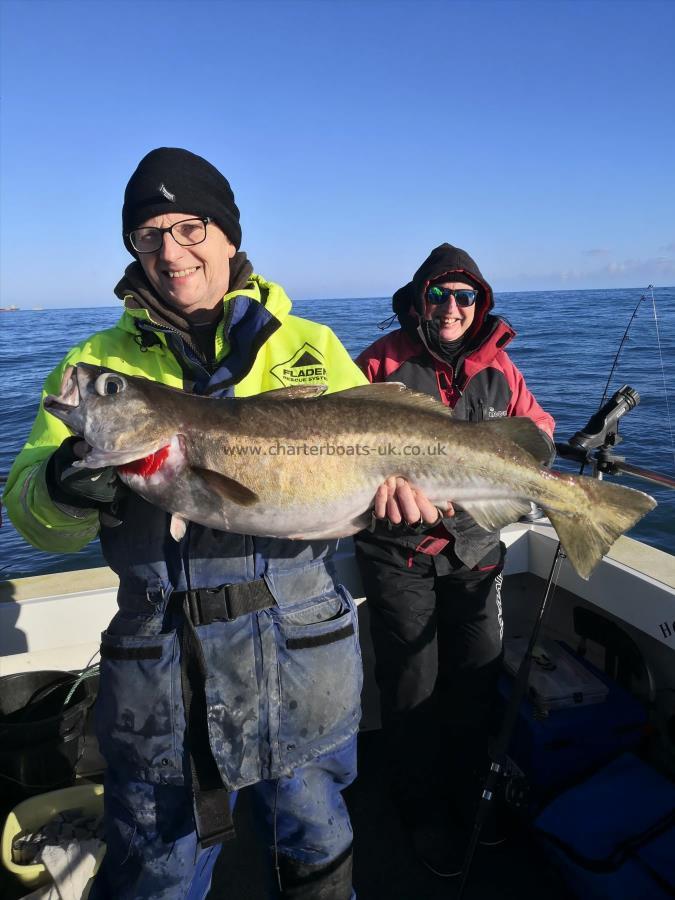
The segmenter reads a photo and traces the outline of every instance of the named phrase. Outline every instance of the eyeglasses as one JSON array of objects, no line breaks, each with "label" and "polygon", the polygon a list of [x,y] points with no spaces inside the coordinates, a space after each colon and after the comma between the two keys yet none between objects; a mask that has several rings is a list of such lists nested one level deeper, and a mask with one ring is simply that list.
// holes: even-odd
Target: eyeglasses
[{"label": "eyeglasses", "polygon": [[433,305],[441,305],[453,297],[458,307],[463,308],[471,307],[475,302],[479,292],[475,290],[463,289],[456,290],[435,285],[428,289],[426,296],[427,301]]},{"label": "eyeglasses", "polygon": [[136,253],[154,253],[162,247],[164,233],[169,233],[180,246],[190,246],[198,244],[204,241],[206,237],[206,226],[212,220],[208,217],[195,217],[179,221],[166,228],[152,227],[143,227],[132,230],[128,235],[129,240]]}]

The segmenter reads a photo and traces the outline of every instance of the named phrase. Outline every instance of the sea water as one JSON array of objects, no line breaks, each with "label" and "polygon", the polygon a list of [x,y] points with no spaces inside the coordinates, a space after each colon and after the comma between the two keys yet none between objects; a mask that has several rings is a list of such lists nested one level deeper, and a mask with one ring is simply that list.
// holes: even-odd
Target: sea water
[{"label": "sea water", "polygon": [[[495,311],[507,318],[518,334],[507,350],[542,406],[556,418],[556,440],[565,441],[584,426],[598,408],[614,360],[634,310],[638,308],[608,389],[608,397],[626,383],[639,392],[642,402],[621,419],[619,428],[623,441],[616,450],[629,464],[675,476],[675,288],[659,288],[652,290],[604,290],[506,293],[496,295]],[[42,385],[47,374],[73,345],[98,330],[112,326],[120,316],[120,307],[102,306],[93,308],[0,312],[0,373],[2,380],[2,427],[0,443],[0,475],[5,475],[27,437],[38,407]],[[384,333],[377,326],[392,313],[389,298],[354,298],[295,301],[293,313],[331,325],[353,357]],[[76,554],[49,554],[32,548],[17,534],[5,513],[0,535],[0,578],[12,578],[103,565],[98,541]],[[611,477],[613,481],[650,492],[660,504],[630,532],[631,536],[675,555],[675,492],[628,476]],[[574,464],[556,463],[556,467],[574,472]]]}]

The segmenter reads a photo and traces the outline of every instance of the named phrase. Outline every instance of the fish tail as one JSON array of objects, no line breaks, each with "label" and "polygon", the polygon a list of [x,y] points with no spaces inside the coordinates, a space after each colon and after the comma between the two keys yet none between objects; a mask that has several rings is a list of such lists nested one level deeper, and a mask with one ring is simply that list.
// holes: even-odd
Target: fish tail
[{"label": "fish tail", "polygon": [[572,565],[581,577],[587,580],[592,571],[619,536],[630,529],[648,512],[656,506],[656,501],[650,496],[640,491],[591,478],[578,476],[574,478],[575,485],[575,508],[573,512],[545,507],[547,515],[555,528],[563,548]]}]

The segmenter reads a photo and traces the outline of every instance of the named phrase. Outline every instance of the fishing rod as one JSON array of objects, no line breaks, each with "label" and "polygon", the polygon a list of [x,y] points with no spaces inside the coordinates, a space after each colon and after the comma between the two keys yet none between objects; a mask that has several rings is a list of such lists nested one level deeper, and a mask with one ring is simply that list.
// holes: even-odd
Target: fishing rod
[{"label": "fishing rod", "polygon": [[[618,431],[620,419],[640,403],[640,395],[628,385],[623,386],[605,403],[606,394],[632,323],[642,302],[647,298],[644,294],[636,305],[613,362],[598,410],[581,430],[576,432],[567,443],[556,443],[557,452],[565,458],[580,462],[580,475],[589,463],[593,466],[593,475],[600,480],[604,474],[627,473],[675,490],[675,479],[657,472],[629,465],[624,460],[610,451],[622,441]],[[508,752],[517,722],[520,707],[527,691],[534,649],[557,584],[561,566],[566,557],[559,540],[526,651],[516,672],[511,693],[497,737],[489,749],[490,763],[474,820],[473,828],[463,862],[457,900],[462,900],[467,884],[473,860],[483,826],[492,810],[497,782],[502,777],[508,762]]]},{"label": "fishing rod", "polygon": [[511,693],[497,737],[489,752],[491,762],[482,791],[474,821],[472,833],[466,850],[462,868],[457,900],[461,900],[467,884],[473,860],[483,826],[493,807],[496,785],[506,768],[508,760],[508,752],[516,725],[521,704],[527,690],[534,648],[538,639],[548,606],[556,588],[560,568],[566,556],[558,540],[552,565],[546,583],[544,592],[526,650],[516,673]]},{"label": "fishing rod", "polygon": [[[657,344],[658,349],[669,430],[671,449],[675,463],[675,437],[673,431],[672,420],[666,383],[664,362],[661,346],[657,312],[654,294],[654,287],[651,283],[646,290],[650,292]],[[672,487],[672,480],[659,474],[635,467],[618,465],[624,461],[617,456],[614,461],[616,465],[614,469],[600,467],[598,471],[613,474],[617,474],[622,471],[667,487]],[[630,329],[641,305],[647,298],[646,291],[640,298],[631,316],[612,364],[599,407],[599,412],[605,402],[610,383],[618,363],[624,345],[628,338]],[[572,441],[570,442],[580,447],[583,443]],[[583,433],[577,433],[575,437],[583,437]],[[569,455],[565,458],[575,458]]]},{"label": "fishing rod", "polygon": [[[643,294],[638,301],[629,320],[628,324],[621,340],[616,354],[612,364],[599,406],[599,410],[603,405],[607,397],[607,392],[619,360],[620,355],[625,344],[628,338],[629,331],[641,305],[646,299],[646,294]],[[653,290],[653,286],[649,284],[648,288]]]},{"label": "fishing rod", "polygon": [[[517,671],[509,700],[498,735],[490,751],[491,762],[479,803],[470,840],[465,854],[457,900],[463,897],[482,827],[492,809],[497,781],[505,770],[508,762],[508,751],[517,722],[520,707],[527,690],[534,648],[539,637],[547,609],[555,591],[561,565],[566,557],[559,541],[526,651]],[[675,479],[656,472],[627,465],[621,457],[616,457],[610,449],[620,442],[618,427],[620,419],[640,403],[639,393],[627,385],[623,385],[603,407],[591,417],[585,427],[574,434],[567,443],[555,444],[561,456],[581,462],[580,475],[590,460],[593,464],[596,477],[601,478],[604,472],[615,474],[621,470],[675,490]]]}]

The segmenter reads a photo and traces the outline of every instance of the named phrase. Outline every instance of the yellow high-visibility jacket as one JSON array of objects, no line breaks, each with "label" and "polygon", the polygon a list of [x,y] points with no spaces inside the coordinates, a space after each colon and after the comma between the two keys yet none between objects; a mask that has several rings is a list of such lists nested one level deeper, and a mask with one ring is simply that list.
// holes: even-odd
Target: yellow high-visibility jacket
[{"label": "yellow high-visibility jacket", "polygon": [[[331,329],[315,322],[291,315],[291,301],[280,286],[254,274],[244,288],[224,296],[224,314],[216,331],[215,354],[217,363],[227,363],[229,357],[238,354],[237,369],[228,392],[236,397],[252,396],[272,389],[299,384],[326,384],[329,393],[368,382]],[[92,511],[77,518],[68,514],[52,502],[44,482],[47,459],[70,433],[66,425],[45,411],[41,407],[27,441],[11,468],[3,500],[12,522],[25,539],[37,548],[53,552],[73,552],[82,548],[97,535],[99,528],[98,512]],[[81,362],[108,367],[126,374],[148,378],[176,388],[185,389],[185,360],[182,367],[177,349],[181,346],[168,327],[156,325],[146,309],[128,307],[114,327],[98,332],[73,348],[47,378],[42,395],[58,394],[65,367]],[[236,303],[248,313],[248,322],[237,321]],[[141,338],[151,332],[156,337],[150,342]],[[242,348],[248,341],[248,352],[241,358]]]}]

